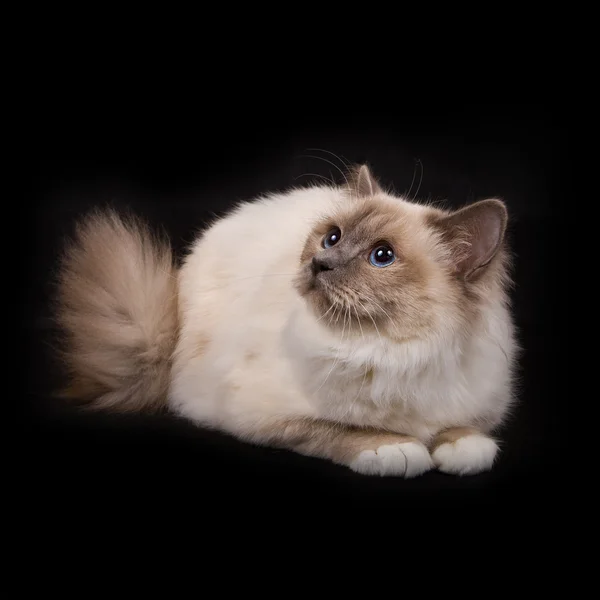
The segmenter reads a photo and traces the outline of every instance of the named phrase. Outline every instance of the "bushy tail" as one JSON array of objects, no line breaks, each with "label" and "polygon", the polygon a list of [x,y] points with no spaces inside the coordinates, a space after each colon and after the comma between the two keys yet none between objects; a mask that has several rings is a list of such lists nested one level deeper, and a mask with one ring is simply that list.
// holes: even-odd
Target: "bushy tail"
[{"label": "bushy tail", "polygon": [[157,410],[165,406],[172,355],[177,337],[177,279],[171,248],[167,241],[153,234],[147,225],[133,217],[124,218],[109,210],[91,214],[78,224],[73,241],[66,247],[59,271],[56,318],[64,339],[62,354],[70,379],[63,396],[86,401],[91,407],[125,411]]}]

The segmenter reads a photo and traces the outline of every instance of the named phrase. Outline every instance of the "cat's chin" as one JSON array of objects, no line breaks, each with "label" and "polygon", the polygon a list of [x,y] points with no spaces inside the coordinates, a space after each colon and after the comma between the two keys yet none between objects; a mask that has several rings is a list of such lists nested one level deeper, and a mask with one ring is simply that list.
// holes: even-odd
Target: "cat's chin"
[{"label": "cat's chin", "polygon": [[327,311],[330,311],[333,301],[329,296],[326,286],[317,278],[310,276],[303,272],[295,281],[295,286],[300,296],[305,300],[311,311],[318,319],[325,315]]}]

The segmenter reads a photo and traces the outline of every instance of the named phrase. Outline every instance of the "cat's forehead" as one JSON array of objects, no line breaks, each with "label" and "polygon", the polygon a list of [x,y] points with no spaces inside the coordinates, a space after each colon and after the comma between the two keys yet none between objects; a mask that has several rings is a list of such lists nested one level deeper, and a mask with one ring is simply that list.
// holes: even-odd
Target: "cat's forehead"
[{"label": "cat's forehead", "polygon": [[351,235],[357,239],[390,238],[406,237],[412,231],[423,224],[422,215],[409,204],[400,200],[393,199],[370,199],[363,201],[357,201],[340,207],[327,218],[322,225],[326,228],[333,226],[340,227],[347,235]]}]

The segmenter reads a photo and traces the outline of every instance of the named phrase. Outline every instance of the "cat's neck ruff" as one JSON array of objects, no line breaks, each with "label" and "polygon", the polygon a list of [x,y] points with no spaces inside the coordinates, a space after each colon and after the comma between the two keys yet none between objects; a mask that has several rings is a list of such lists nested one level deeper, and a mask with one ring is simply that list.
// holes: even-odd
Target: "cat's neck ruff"
[{"label": "cat's neck ruff", "polygon": [[409,339],[401,341],[390,339],[383,331],[365,326],[357,328],[356,320],[351,331],[348,319],[346,328],[340,320],[340,328],[335,330],[327,326],[322,319],[317,319],[304,302],[299,302],[292,314],[284,335],[288,336],[288,347],[293,345],[295,357],[315,361],[321,360],[324,364],[335,360],[340,369],[363,371],[367,368],[381,370],[393,378],[414,377],[425,372],[438,372],[442,369],[455,369],[460,359],[462,352],[459,341],[448,332],[440,329],[436,335],[425,339]]}]

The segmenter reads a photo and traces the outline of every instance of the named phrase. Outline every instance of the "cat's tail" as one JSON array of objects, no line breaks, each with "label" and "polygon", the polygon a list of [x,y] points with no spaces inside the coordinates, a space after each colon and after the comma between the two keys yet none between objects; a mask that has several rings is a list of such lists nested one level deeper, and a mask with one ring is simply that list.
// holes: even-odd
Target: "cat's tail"
[{"label": "cat's tail", "polygon": [[69,385],[58,395],[84,401],[89,407],[131,412],[161,409],[165,407],[170,375],[171,359],[178,332],[177,291],[177,274],[170,245],[166,240],[152,233],[148,225],[133,217],[122,217],[112,210],[94,212],[78,223],[74,238],[66,247],[59,270],[55,317],[63,340],[61,352],[69,377]]}]

